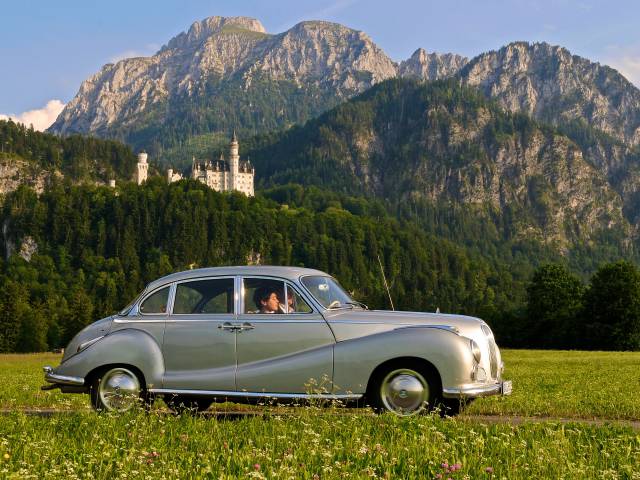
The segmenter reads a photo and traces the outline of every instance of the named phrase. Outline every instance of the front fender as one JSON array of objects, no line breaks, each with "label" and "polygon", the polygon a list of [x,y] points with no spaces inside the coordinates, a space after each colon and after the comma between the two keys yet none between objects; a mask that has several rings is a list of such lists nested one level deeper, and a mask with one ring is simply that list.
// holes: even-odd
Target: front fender
[{"label": "front fender", "polygon": [[437,328],[412,326],[343,341],[336,344],[334,352],[334,383],[337,393],[365,393],[369,379],[376,367],[387,361],[402,357],[415,357],[431,362],[440,375],[443,387],[448,388],[469,383],[473,364],[473,358],[469,345],[469,339],[453,332]]},{"label": "front fender", "polygon": [[135,329],[122,329],[111,333],[82,351],[68,359],[55,369],[56,374],[61,375],[85,378],[85,385],[87,375],[97,368],[111,364],[126,364],[138,368],[144,376],[147,388],[161,387],[164,370],[164,361],[161,348],[153,337],[144,331]]}]

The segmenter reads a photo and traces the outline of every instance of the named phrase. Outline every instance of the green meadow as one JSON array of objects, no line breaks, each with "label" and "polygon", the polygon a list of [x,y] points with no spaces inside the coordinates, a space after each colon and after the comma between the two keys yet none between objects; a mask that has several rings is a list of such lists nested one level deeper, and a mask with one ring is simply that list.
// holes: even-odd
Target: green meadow
[{"label": "green meadow", "polygon": [[[514,381],[514,393],[508,397],[494,397],[479,399],[466,408],[465,413],[477,415],[516,415],[546,417],[617,419],[615,420],[640,420],[640,352],[601,352],[522,350],[502,350],[506,366],[504,377]],[[44,384],[41,366],[48,364],[56,366],[61,356],[52,354],[0,355],[0,408],[52,408],[66,410],[90,409],[87,395],[62,394],[58,391],[40,391],[39,387]]]},{"label": "green meadow", "polygon": [[[261,413],[242,417],[169,415],[159,401],[150,413],[136,411],[124,415],[96,414],[89,409],[87,396],[40,392],[42,364],[56,364],[60,356],[48,354],[0,356],[0,407],[6,412],[0,416],[0,478],[306,478],[313,479],[336,478],[609,478],[640,479],[640,432],[624,420],[640,420],[640,353],[580,352],[505,350],[506,376],[514,381],[514,393],[511,397],[478,399],[458,419],[442,419],[435,415],[404,419],[389,414],[375,416],[365,409],[302,407],[239,407]],[[473,415],[510,415],[569,418],[569,423],[551,418],[541,422],[527,421],[516,425],[483,423]],[[35,409],[69,410],[40,417],[29,413]],[[581,423],[582,419],[618,420],[598,425]],[[234,409],[234,405],[224,404],[213,408]]]}]

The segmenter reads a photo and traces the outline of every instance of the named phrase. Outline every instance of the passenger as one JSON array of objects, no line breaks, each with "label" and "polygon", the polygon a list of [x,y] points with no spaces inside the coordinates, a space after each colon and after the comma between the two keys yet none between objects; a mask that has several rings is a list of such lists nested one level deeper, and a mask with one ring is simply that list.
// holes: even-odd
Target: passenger
[{"label": "passenger", "polygon": [[285,308],[285,301],[283,292],[281,289],[278,293],[280,304],[279,309],[284,313],[294,313],[296,312],[294,292],[290,287],[287,287],[287,305]]},{"label": "passenger", "polygon": [[259,287],[254,294],[254,302],[258,308],[258,310],[251,313],[259,313],[268,314],[283,313],[283,311],[280,307],[277,290],[272,287]]}]

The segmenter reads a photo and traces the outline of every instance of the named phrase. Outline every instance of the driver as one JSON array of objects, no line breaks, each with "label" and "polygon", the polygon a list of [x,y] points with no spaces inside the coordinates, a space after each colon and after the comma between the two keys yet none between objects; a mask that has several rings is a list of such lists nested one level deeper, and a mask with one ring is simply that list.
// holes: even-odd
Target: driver
[{"label": "driver", "polygon": [[277,291],[275,288],[261,287],[254,292],[254,302],[258,310],[252,313],[272,314],[279,313],[283,313],[280,304]]}]

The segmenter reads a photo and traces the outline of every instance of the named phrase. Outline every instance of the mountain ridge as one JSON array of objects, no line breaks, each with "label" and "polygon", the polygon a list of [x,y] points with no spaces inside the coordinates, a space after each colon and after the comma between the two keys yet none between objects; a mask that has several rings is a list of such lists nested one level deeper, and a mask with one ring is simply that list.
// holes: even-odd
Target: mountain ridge
[{"label": "mountain ridge", "polygon": [[356,192],[401,204],[424,201],[474,205],[496,212],[511,212],[518,235],[534,237],[545,243],[555,243],[561,251],[577,241],[593,241],[602,231],[617,230],[630,243],[636,232],[624,215],[623,200],[602,171],[585,159],[580,146],[553,127],[538,123],[524,114],[503,112],[495,100],[487,100],[473,89],[459,85],[454,79],[425,84],[397,79],[384,82],[302,126],[255,144],[249,153],[258,173],[261,185],[268,186],[292,182],[315,185],[344,192]]}]

